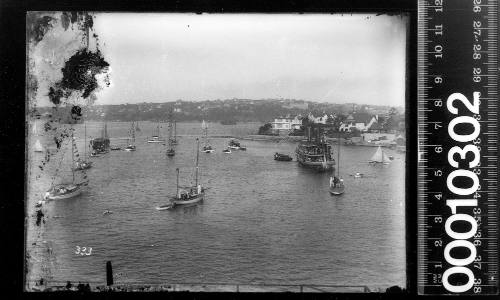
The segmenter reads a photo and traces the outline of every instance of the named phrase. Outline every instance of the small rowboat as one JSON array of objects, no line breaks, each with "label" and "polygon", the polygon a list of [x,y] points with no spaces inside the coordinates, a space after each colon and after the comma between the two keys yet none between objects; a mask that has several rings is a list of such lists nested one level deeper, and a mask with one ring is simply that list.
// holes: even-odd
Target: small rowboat
[{"label": "small rowboat", "polygon": [[174,156],[175,154],[175,150],[172,148],[171,148],[167,150],[166,153],[167,156]]},{"label": "small rowboat", "polygon": [[164,204],[166,205],[163,205],[156,207],[156,211],[157,210],[159,211],[172,209],[174,205],[168,204]]},{"label": "small rowboat", "polygon": [[274,160],[281,161],[292,161],[292,157],[289,156],[285,154],[275,153],[274,158]]}]

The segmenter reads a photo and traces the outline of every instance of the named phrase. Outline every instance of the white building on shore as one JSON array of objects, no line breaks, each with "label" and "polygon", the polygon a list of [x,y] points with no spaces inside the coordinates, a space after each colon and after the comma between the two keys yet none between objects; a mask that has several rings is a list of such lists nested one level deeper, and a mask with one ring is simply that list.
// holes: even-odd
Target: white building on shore
[{"label": "white building on shore", "polygon": [[301,129],[300,128],[302,124],[302,117],[299,115],[292,117],[288,115],[284,117],[279,117],[274,119],[274,122],[271,123],[273,132],[278,133],[287,133],[292,130],[299,129]]}]

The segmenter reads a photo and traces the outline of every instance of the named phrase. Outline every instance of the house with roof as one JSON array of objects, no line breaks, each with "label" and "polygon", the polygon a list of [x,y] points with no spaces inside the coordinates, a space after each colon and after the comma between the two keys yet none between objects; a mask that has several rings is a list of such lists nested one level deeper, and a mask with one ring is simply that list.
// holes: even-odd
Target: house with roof
[{"label": "house with roof", "polygon": [[326,124],[328,117],[327,113],[322,116],[318,117],[314,117],[314,116],[311,112],[308,114],[308,118],[310,122],[318,124]]},{"label": "house with roof", "polygon": [[279,117],[274,119],[274,122],[271,123],[273,132],[277,133],[284,132],[282,133],[288,132],[291,130],[299,130],[302,124],[302,117],[299,115],[292,117],[288,114],[288,115]]},{"label": "house with roof", "polygon": [[361,132],[365,132],[370,130],[373,125],[375,130],[380,130],[381,128],[378,122],[378,115],[372,115],[368,113],[353,113],[348,115],[348,116],[341,125],[339,129],[341,131],[347,132],[351,132],[354,127]]}]

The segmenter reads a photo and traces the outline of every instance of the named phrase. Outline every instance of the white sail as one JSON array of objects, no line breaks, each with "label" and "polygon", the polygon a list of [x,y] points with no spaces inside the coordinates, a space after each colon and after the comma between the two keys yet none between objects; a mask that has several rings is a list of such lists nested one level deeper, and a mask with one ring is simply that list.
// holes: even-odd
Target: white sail
[{"label": "white sail", "polygon": [[33,134],[36,135],[37,135],[37,123],[35,122],[33,126]]},{"label": "white sail", "polygon": [[207,126],[204,120],[202,122],[202,129],[207,129]]},{"label": "white sail", "polygon": [[382,149],[381,146],[378,146],[378,148],[374,155],[372,157],[370,161],[371,162],[388,163],[391,161]]},{"label": "white sail", "polygon": [[34,146],[35,152],[43,152],[43,148],[39,140],[37,139]]}]

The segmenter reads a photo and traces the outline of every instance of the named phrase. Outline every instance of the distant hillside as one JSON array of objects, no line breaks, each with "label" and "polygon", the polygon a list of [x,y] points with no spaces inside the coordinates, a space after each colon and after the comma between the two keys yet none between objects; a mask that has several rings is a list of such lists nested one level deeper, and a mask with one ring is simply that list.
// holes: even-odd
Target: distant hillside
[{"label": "distant hillside", "polygon": [[[166,121],[169,117],[169,112],[173,111],[174,118],[178,121],[198,121],[205,120],[214,122],[229,121],[245,122],[249,121],[268,122],[277,117],[289,114],[293,116],[298,114],[306,115],[311,111],[314,115],[331,114],[347,114],[355,110],[359,112],[367,112],[373,114],[385,114],[390,108],[389,106],[365,105],[359,105],[350,103],[340,104],[323,103],[310,101],[288,99],[284,100],[280,99],[254,100],[246,99],[231,99],[227,100],[211,100],[195,102],[181,100],[161,103],[147,103],[112,105],[96,105],[83,109],[83,116],[88,120],[125,121]],[[52,113],[54,109],[46,107],[37,109],[37,114]],[[399,113],[404,113],[404,108],[396,108]],[[67,107],[59,110],[69,111]]]}]

